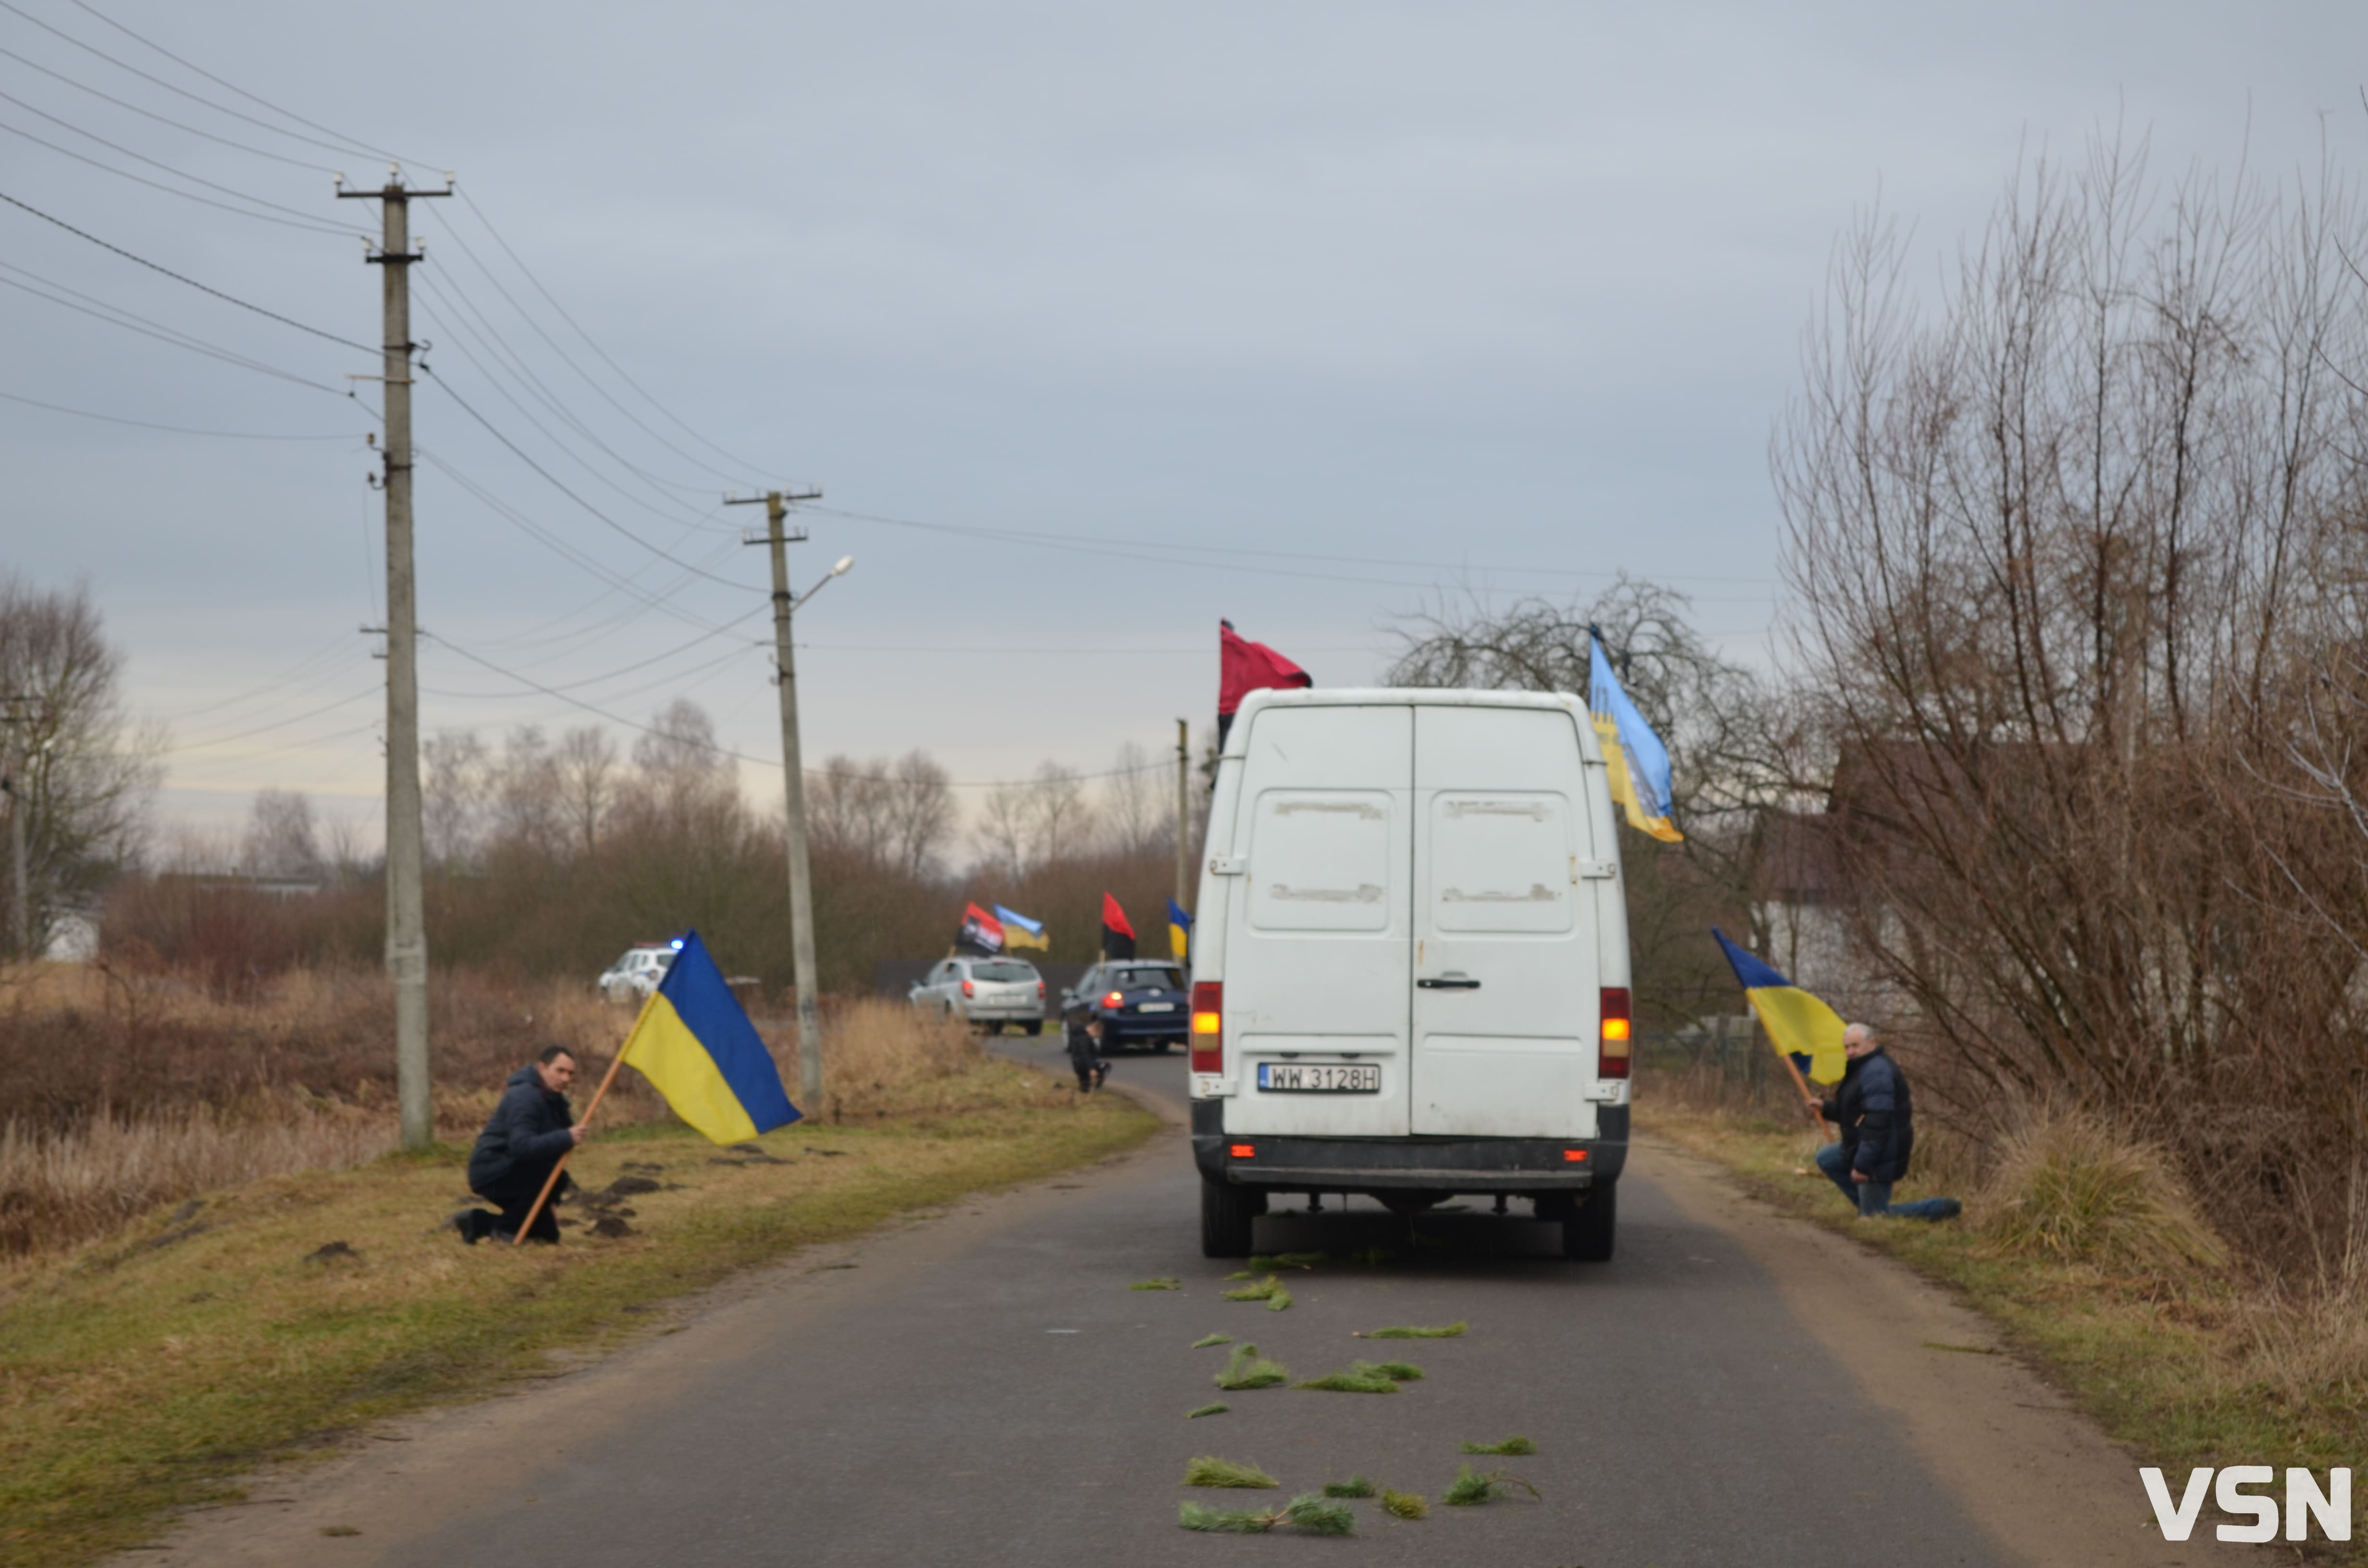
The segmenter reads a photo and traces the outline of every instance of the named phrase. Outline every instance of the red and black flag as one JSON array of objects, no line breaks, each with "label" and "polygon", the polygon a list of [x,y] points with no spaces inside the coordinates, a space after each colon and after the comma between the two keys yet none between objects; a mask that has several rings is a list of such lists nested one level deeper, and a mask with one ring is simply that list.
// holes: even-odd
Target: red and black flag
[{"label": "red and black flag", "polygon": [[1130,960],[1136,957],[1136,933],[1114,895],[1105,892],[1102,915],[1102,956],[1107,960]]},{"label": "red and black flag", "polygon": [[1218,745],[1221,752],[1235,715],[1247,693],[1259,689],[1312,687],[1312,677],[1297,665],[1266,645],[1239,638],[1229,620],[1221,620],[1221,681],[1218,709]]},{"label": "red and black flag", "polygon": [[1005,949],[1005,931],[1000,922],[992,915],[973,903],[966,905],[955,943],[956,949],[992,957],[1000,954]]}]

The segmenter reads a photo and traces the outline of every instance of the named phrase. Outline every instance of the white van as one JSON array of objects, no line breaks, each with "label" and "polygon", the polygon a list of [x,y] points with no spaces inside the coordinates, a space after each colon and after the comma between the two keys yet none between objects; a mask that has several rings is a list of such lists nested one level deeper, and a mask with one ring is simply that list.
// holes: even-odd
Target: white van
[{"label": "white van", "polygon": [[1190,1052],[1191,1137],[1202,1187],[1202,1250],[1212,1258],[1247,1256],[1253,1221],[1273,1192],[1366,1193],[1408,1214],[1461,1193],[1531,1199],[1537,1218],[1562,1221],[1566,1256],[1600,1262],[1613,1252],[1616,1188],[1628,1141],[1629,951],[1612,809],[1603,756],[1579,696],[1415,688],[1254,692],[1240,708],[1218,763],[1195,937]]}]

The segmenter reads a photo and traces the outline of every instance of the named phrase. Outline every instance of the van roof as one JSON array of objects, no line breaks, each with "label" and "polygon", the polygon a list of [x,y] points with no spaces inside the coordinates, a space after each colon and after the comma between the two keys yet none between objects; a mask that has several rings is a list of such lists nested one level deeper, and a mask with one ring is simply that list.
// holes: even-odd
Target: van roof
[{"label": "van roof", "polygon": [[1588,721],[1586,700],[1577,694],[1465,688],[1406,687],[1337,687],[1263,689],[1247,694],[1237,711],[1223,756],[1235,758],[1245,755],[1250,718],[1265,709],[1348,706],[1422,706],[1563,710],[1578,716],[1583,759],[1590,763],[1601,763],[1600,744]]}]

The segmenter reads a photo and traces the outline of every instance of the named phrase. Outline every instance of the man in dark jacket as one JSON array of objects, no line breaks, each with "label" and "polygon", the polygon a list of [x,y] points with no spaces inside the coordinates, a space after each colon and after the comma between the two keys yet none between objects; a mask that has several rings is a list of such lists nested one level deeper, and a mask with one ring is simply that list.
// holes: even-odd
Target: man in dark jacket
[{"label": "man in dark jacket", "polygon": [[1896,1217],[1939,1220],[1959,1214],[1963,1206],[1953,1198],[1935,1198],[1895,1205],[1889,1200],[1894,1185],[1906,1176],[1914,1142],[1911,1096],[1906,1077],[1868,1025],[1851,1024],[1844,1030],[1845,1074],[1833,1097],[1821,1103],[1821,1115],[1839,1128],[1840,1141],[1817,1151],[1816,1165],[1857,1208],[1861,1218]]},{"label": "man in dark jacket", "polygon": [[[488,1234],[506,1242],[513,1239],[560,1159],[586,1138],[586,1128],[575,1122],[564,1091],[576,1074],[575,1058],[565,1047],[554,1044],[544,1047],[538,1061],[515,1072],[472,1150],[468,1167],[470,1190],[501,1207],[498,1216],[480,1209],[461,1210],[450,1221],[472,1245]],[[552,1203],[546,1205],[527,1235],[531,1240],[556,1244],[560,1237]],[[552,1204],[570,1184],[564,1176],[552,1193]]]}]

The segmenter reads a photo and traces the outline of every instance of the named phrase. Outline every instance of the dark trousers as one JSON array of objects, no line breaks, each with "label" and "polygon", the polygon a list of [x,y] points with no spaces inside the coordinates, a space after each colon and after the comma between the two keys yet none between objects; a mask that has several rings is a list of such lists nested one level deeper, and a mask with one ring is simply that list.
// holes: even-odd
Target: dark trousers
[{"label": "dark trousers", "polygon": [[[498,1217],[481,1210],[472,1211],[465,1221],[478,1239],[488,1235],[506,1241],[516,1235],[549,1176],[548,1171],[540,1171],[528,1177],[513,1177],[478,1194],[502,1207]],[[556,1199],[570,1183],[564,1177],[552,1193],[552,1201],[545,1206],[526,1235],[531,1241],[556,1244],[560,1239],[555,1211]]]}]

